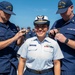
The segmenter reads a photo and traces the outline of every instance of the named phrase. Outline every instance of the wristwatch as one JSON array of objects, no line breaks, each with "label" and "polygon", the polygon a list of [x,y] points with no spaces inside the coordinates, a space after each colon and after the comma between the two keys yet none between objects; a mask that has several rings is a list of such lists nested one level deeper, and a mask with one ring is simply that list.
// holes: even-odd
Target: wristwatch
[{"label": "wristwatch", "polygon": [[67,37],[64,43],[67,44],[69,40]]}]

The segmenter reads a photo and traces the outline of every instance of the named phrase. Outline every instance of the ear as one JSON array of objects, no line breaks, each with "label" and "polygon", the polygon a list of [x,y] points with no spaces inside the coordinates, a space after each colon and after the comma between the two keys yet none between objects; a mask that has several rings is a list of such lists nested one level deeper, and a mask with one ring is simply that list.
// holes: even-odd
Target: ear
[{"label": "ear", "polygon": [[74,8],[74,7],[72,4],[71,7],[70,5],[72,12]]},{"label": "ear", "polygon": [[0,11],[0,16],[1,14],[1,9]]}]

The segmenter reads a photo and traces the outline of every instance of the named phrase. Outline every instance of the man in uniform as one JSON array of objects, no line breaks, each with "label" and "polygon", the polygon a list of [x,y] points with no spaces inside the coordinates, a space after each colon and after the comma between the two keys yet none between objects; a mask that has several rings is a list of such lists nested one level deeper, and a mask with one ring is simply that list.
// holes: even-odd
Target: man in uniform
[{"label": "man in uniform", "polygon": [[[61,14],[60,15],[62,18],[56,21],[50,31],[50,35],[51,33],[58,42],[64,55],[64,59],[62,59],[62,65],[61,70],[62,74],[60,75],[75,75],[75,16],[73,12],[73,7],[74,9],[73,4],[71,0],[60,0],[58,4],[58,9],[57,14]],[[57,35],[54,35],[55,34]]]},{"label": "man in uniform", "polygon": [[21,46],[20,45],[22,44],[22,40],[23,36],[25,33],[22,32],[25,30],[22,30],[17,33],[17,29],[15,25],[9,21],[9,20],[11,16],[11,15],[15,15],[15,13],[13,13],[13,8],[12,4],[6,1],[2,1],[1,3],[0,1],[0,75],[17,75],[17,67],[18,63],[17,54],[17,45]]}]

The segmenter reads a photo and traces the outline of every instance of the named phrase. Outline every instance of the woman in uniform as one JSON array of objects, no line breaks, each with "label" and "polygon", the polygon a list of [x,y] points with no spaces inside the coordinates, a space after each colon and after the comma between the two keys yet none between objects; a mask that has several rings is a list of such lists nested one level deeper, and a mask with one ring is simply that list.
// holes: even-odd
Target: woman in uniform
[{"label": "woman in uniform", "polygon": [[[27,39],[24,43],[20,48],[18,52],[19,55],[20,53],[20,58],[18,68],[18,75],[60,75],[60,59],[64,58],[63,57],[63,55],[57,42],[47,36],[46,34],[49,28],[50,21],[49,21],[47,16],[37,16],[34,21],[34,25],[36,36],[31,38]],[[26,65],[26,69],[24,72],[24,68]]]}]

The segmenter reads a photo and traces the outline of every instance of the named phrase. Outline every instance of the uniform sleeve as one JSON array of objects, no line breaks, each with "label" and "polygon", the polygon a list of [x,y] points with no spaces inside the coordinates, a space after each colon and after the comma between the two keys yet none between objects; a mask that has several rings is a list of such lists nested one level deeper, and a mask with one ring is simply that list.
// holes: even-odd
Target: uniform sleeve
[{"label": "uniform sleeve", "polygon": [[54,47],[54,53],[53,60],[61,59],[64,58],[63,54],[57,42],[56,43]]},{"label": "uniform sleeve", "polygon": [[6,30],[4,28],[0,27],[0,41],[4,41],[6,39],[5,36]]},{"label": "uniform sleeve", "polygon": [[24,43],[19,49],[17,55],[18,53],[21,57],[26,58],[27,54],[27,52],[28,46],[26,40]]}]

